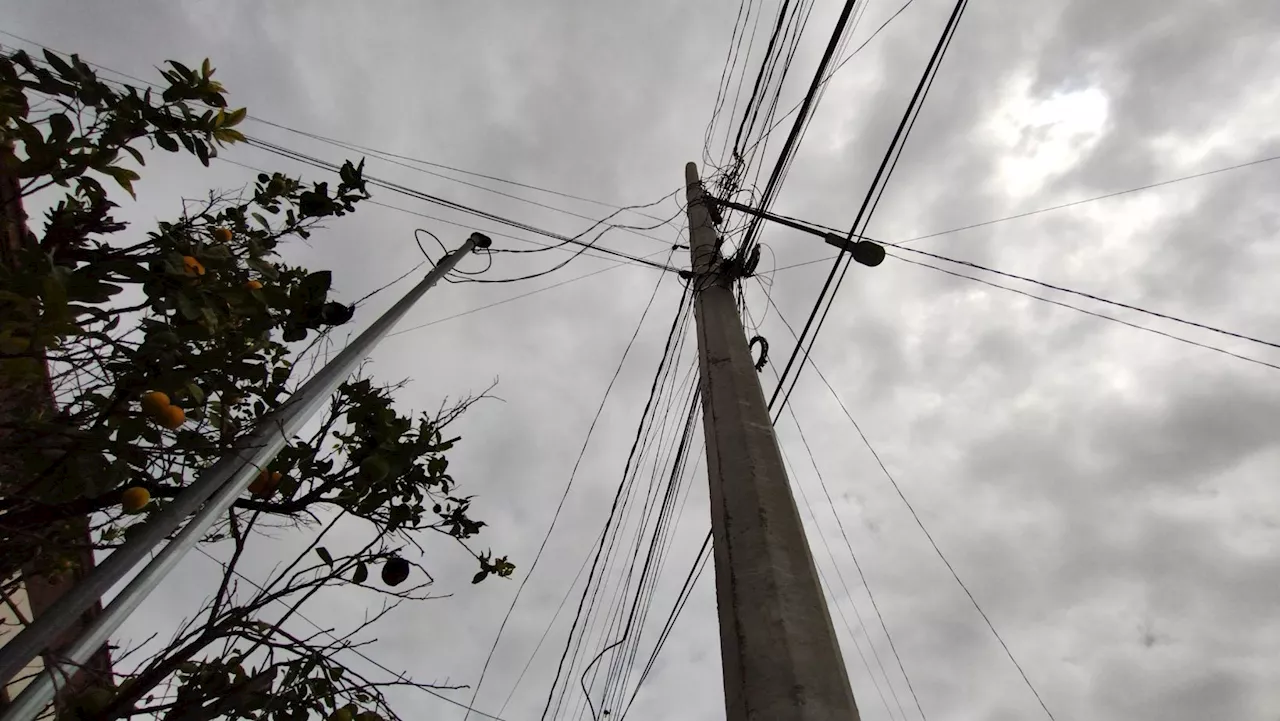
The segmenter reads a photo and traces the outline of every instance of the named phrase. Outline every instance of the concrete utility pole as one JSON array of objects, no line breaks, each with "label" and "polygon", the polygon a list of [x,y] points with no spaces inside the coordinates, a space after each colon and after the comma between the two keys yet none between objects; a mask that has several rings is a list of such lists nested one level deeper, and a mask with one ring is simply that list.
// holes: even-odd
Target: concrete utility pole
[{"label": "concrete utility pole", "polygon": [[836,637],[786,473],[732,291],[733,278],[727,275],[717,245],[717,237],[695,163],[688,163],[685,171],[708,471],[710,481],[713,543],[727,721],[857,721],[859,716]]}]

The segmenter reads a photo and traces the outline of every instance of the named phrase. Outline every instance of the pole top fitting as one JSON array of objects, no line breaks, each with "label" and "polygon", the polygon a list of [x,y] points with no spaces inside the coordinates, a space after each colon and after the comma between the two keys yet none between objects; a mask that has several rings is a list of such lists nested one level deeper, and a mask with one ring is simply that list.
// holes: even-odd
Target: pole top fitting
[{"label": "pole top fitting", "polygon": [[470,237],[470,239],[476,248],[488,248],[492,245],[492,241],[488,236],[478,232],[473,232]]}]

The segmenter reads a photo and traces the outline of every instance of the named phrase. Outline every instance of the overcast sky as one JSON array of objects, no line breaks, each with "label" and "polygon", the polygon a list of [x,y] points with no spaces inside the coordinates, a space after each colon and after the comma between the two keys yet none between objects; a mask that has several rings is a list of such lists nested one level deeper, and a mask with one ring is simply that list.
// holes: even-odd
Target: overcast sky
[{"label": "overcast sky", "polygon": [[[1280,440],[1280,374],[1266,367],[892,258],[876,269],[853,267],[817,344],[814,358],[1058,720],[1280,720]],[[164,59],[212,60],[235,105],[292,128],[619,205],[654,202],[681,186],[684,162],[699,159],[738,3],[727,0],[628,3],[491,0],[463,2],[4,2],[0,29],[150,80]],[[1280,154],[1280,4],[1265,1],[973,0],[869,232],[877,238],[901,240]],[[398,403],[425,410],[498,381],[499,402],[478,405],[459,422],[453,469],[489,526],[478,543],[513,557],[519,578],[470,586],[472,561],[447,544],[429,546],[438,590],[453,597],[400,609],[379,628],[369,655],[418,679],[474,683],[499,622],[545,531],[604,390],[661,274],[626,266],[506,304],[390,338],[372,356],[380,380],[414,379]],[[816,374],[807,368],[791,401],[835,505],[828,503],[789,415],[778,435],[818,522],[801,501],[817,561],[855,635],[834,617],[864,719],[910,718],[920,718],[835,523],[842,522],[928,720],[1035,720],[1043,711]],[[913,243],[916,247],[1271,341],[1280,341],[1278,163],[1264,164]],[[774,208],[835,227],[848,227],[952,5],[947,0],[917,0],[833,80]],[[496,715],[604,521],[681,290],[672,277],[663,282],[587,452],[554,536],[510,623],[475,706]],[[334,270],[337,290],[355,299],[421,261],[411,231],[426,226],[453,247],[468,230],[371,205],[288,250],[289,261]],[[711,572],[704,575],[631,713],[635,719],[715,719],[724,717]],[[159,157],[149,165],[125,214],[140,225],[176,215],[182,199],[251,181],[251,170]],[[579,232],[587,221],[372,159],[369,173],[558,232]],[[168,631],[207,594],[215,564],[195,553],[125,628],[120,640]],[[613,265],[584,257],[551,276],[517,284],[440,286],[402,326],[420,325]],[[698,470],[641,649],[644,657],[708,526],[705,476]],[[1280,351],[959,267],[952,269],[1279,365]],[[538,718],[567,629],[563,616],[501,717],[514,721]],[[792,325],[803,322],[829,266],[822,262],[776,273],[773,298]],[[839,3],[818,1],[783,97],[785,109],[799,99],[823,49]],[[828,256],[830,248],[807,236],[771,226],[760,271]],[[373,597],[344,591],[303,609],[320,625],[348,629]],[[356,155],[259,123],[244,131],[334,161]],[[396,696],[404,719],[462,718],[461,709],[417,692]],[[639,256],[662,252],[679,234],[669,225],[641,237],[615,232],[605,243]],[[261,578],[302,539],[260,540],[246,574]],[[600,206],[480,180],[494,188],[594,218],[608,211]],[[319,179],[322,173],[248,147],[224,158]],[[501,227],[380,191],[375,200],[490,231]],[[897,0],[871,0],[853,48],[898,7]],[[520,275],[551,264],[544,256],[514,261],[498,259],[490,277]],[[760,328],[782,361],[792,342],[773,312]],[[356,328],[395,300],[389,291],[362,308]],[[748,297],[754,318],[765,317],[765,300],[754,283]]]}]

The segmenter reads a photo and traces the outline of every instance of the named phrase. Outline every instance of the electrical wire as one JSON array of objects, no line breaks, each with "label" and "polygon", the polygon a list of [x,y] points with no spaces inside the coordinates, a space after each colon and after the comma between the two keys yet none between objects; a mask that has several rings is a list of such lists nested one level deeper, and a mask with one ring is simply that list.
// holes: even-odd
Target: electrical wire
[{"label": "electrical wire", "polygon": [[[649,396],[641,415],[641,422],[631,447],[619,486],[611,505],[605,524],[607,534],[617,517],[631,471],[636,459],[636,453],[641,443],[644,426],[658,394],[659,384],[663,376],[663,371],[675,340],[691,295],[687,290],[682,296],[665,343],[662,358],[650,389]],[[593,580],[600,569],[600,560],[611,552],[602,546],[598,548],[588,575],[587,585],[580,600],[555,676],[540,718],[544,721],[550,712],[556,689],[565,673],[565,662],[569,655],[575,632],[581,622]],[[600,592],[597,586],[595,596]],[[591,601],[594,606],[594,594]]]},{"label": "electrical wire", "polygon": [[[567,692],[568,675],[577,664],[583,642],[589,636],[598,619],[594,613],[600,594],[607,584],[608,570],[612,563],[615,550],[621,550],[617,543],[626,527],[633,506],[630,502],[631,492],[653,436],[653,418],[666,416],[666,412],[655,414],[651,413],[662,401],[675,359],[686,335],[685,330],[691,318],[691,295],[687,290],[682,296],[647,400],[623,471],[623,475],[606,521],[606,526],[615,529],[606,549],[597,549],[597,557],[579,605],[578,617],[591,619],[587,628],[574,645],[572,627],[560,664],[568,657],[571,646],[573,660],[564,668],[566,673],[566,688],[551,717],[556,716]],[[628,570],[619,581],[613,600],[605,604],[606,612],[604,637],[611,633],[620,617],[623,599],[629,586],[634,565],[628,565]],[[601,570],[602,583],[592,590],[589,583],[597,567]],[[558,668],[557,681],[552,684],[551,694],[554,695],[560,673]],[[584,706],[590,703],[588,694],[584,694]],[[643,532],[643,519],[635,543]],[[656,479],[652,479],[649,487],[654,488]]]},{"label": "electrical wire", "polygon": [[[909,103],[849,232],[850,239],[861,234],[881,197],[925,99],[969,0],[957,0],[951,14]],[[808,356],[829,312],[837,292],[849,268],[846,249],[842,247],[799,336],[799,340],[781,374],[784,383],[776,387],[768,405],[771,411],[781,396],[780,414],[795,386],[801,368],[797,369],[796,378],[789,378],[790,371],[801,352]],[[807,349],[803,345],[812,326],[815,330]],[[828,300],[824,311],[823,302]]]},{"label": "electrical wire", "polygon": [[1152,333],[1194,346],[1230,356],[1269,368],[1280,370],[1280,365],[1246,356],[1214,346],[1171,334],[1160,330],[1139,325],[1134,323],[1027,292],[935,266],[930,264],[894,255],[890,255],[900,261],[928,268],[957,277],[966,279],[1019,294],[1031,298],[1073,310],[1108,321],[1118,323],[1139,330]]},{"label": "electrical wire", "polygon": [[572,469],[546,532],[532,561],[528,572],[522,580],[512,601],[504,616],[484,664],[473,694],[471,705],[478,694],[491,660],[501,640],[502,635],[521,594],[534,572],[558,520],[588,447],[594,430],[602,415],[612,390],[639,335],[645,320],[654,303],[665,276],[660,276],[642,313],[639,321],[606,388],[600,403],[589,426],[581,449]]},{"label": "electrical wire", "polygon": [[[805,361],[815,372],[852,425],[888,480],[935,551],[982,618],[1003,649],[1005,653],[1050,719],[1054,721],[1054,717],[1031,681],[1001,636],[988,616],[935,541],[881,458],[858,423],[853,417],[845,404],[811,356],[806,356]],[[791,327],[775,304],[773,304],[775,313],[790,330]]]}]

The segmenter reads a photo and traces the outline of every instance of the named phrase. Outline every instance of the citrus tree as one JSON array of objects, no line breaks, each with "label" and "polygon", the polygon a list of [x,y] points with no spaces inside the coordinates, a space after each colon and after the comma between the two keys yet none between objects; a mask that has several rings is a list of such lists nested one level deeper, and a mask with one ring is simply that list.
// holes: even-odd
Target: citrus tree
[{"label": "citrus tree", "polygon": [[[344,163],[335,186],[265,173],[241,193],[216,193],[144,234],[134,234],[113,216],[115,193],[133,194],[148,152],[188,153],[207,166],[220,147],[245,140],[237,128],[247,112],[231,109],[208,61],[197,69],[170,61],[160,91],[112,85],[76,56],[0,54],[0,194],[3,228],[0,287],[0,574],[7,594],[19,582],[71,573],[85,548],[109,550],[231,447],[297,386],[294,351],[352,319],[355,307],[331,299],[331,274],[288,265],[278,255],[281,243],[349,213],[368,196],[361,164]],[[424,531],[455,539],[480,564],[472,582],[512,574],[511,562],[469,547],[485,523],[470,518],[470,498],[459,494],[445,455],[456,441],[444,431],[474,398],[432,415],[403,414],[393,406],[391,387],[353,376],[336,393],[312,435],[294,440],[261,473],[207,541],[233,541],[235,549],[217,595],[170,645],[137,668],[119,688],[102,678],[75,703],[80,718],[300,718],[388,713],[378,684],[339,666],[333,651],[350,645],[346,636],[321,641],[294,635],[285,621],[321,588],[355,584],[401,600],[416,599],[430,577],[405,556]],[[360,518],[374,532],[368,546],[336,554],[317,544],[288,571],[249,593],[239,593],[236,566],[254,529],[277,522],[310,527],[323,518]],[[38,227],[26,215],[37,203],[47,209]],[[260,618],[268,607],[286,610],[279,619]],[[416,573],[420,582],[396,589]]]}]

